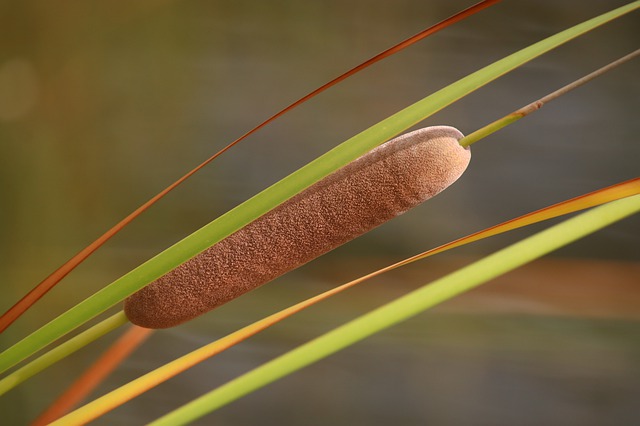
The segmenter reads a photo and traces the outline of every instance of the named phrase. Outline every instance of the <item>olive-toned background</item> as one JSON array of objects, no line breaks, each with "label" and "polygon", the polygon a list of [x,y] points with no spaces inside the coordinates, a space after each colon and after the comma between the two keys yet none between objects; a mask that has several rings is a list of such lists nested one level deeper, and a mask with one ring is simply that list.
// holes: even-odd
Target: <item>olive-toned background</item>
[{"label": "olive-toned background", "polygon": [[[56,267],[166,185],[271,114],[335,76],[402,39],[472,4],[468,1],[191,1],[0,2],[0,261],[0,309],[5,310]],[[468,424],[639,424],[639,390],[640,220],[631,218],[514,273],[283,380],[217,412],[197,424],[463,425]],[[288,275],[187,325],[157,333],[98,390],[96,396],[211,340],[296,301],[404,257],[519,215],[638,175],[638,85],[639,63],[635,60],[545,107],[541,111],[473,146],[472,166],[458,183],[429,203]],[[626,1],[511,1],[499,4],[355,76],[253,136],[187,182],[96,253],[0,338],[3,349],[156,253],[347,138],[426,95],[518,49],[620,5]],[[175,379],[101,419],[96,424],[139,424],[150,420],[269,359],[405,292],[547,226],[543,225],[477,244],[396,272],[306,312]],[[449,124],[467,133],[639,47],[638,13],[605,26],[526,65],[427,120],[424,125]],[[24,424],[35,417],[115,337],[110,335],[0,398],[3,424]]]}]

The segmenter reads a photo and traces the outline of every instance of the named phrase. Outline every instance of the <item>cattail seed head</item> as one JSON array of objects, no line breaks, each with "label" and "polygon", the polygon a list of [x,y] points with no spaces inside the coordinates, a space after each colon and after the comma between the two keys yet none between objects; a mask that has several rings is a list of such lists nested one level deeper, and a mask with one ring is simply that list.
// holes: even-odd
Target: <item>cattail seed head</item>
[{"label": "cattail seed head", "polygon": [[133,324],[149,328],[168,328],[192,319],[266,283],[287,272],[353,239],[434,196],[456,181],[465,170],[470,160],[470,151],[457,143],[463,136],[457,129],[446,126],[435,126],[421,129],[402,135],[383,144],[326,177],[249,224],[176,268],[125,300],[125,313]]}]

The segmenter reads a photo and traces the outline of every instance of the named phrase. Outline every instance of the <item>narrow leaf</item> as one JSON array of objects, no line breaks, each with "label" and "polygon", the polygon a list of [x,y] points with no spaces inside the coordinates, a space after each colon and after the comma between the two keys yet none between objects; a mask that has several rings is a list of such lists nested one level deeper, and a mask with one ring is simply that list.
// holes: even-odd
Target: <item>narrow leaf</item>
[{"label": "narrow leaf", "polygon": [[0,381],[0,395],[5,393],[22,382],[81,348],[94,341],[100,337],[128,322],[124,312],[121,311],[104,320],[42,355],[33,361],[13,372]]}]

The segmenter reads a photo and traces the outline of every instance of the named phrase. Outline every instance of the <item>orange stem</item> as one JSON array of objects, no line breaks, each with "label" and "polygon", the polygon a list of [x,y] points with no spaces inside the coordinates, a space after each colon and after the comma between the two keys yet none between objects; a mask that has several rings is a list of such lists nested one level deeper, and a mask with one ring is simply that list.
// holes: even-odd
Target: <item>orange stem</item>
[{"label": "orange stem", "polygon": [[100,358],[61,395],[30,425],[33,426],[43,426],[48,424],[61,417],[80,403],[123,361],[140,345],[143,343],[153,330],[132,325]]}]

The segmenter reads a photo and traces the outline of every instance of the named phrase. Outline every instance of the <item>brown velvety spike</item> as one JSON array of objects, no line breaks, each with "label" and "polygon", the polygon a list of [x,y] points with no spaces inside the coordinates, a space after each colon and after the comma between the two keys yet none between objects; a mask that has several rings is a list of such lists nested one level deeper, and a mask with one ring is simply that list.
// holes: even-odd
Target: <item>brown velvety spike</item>
[{"label": "brown velvety spike", "polygon": [[125,313],[133,324],[149,328],[167,328],[183,323],[215,308],[351,240],[436,195],[457,180],[465,170],[470,160],[470,151],[457,144],[463,135],[453,127],[437,126],[421,129],[395,138],[348,164],[160,278],[128,298],[125,303]]}]

